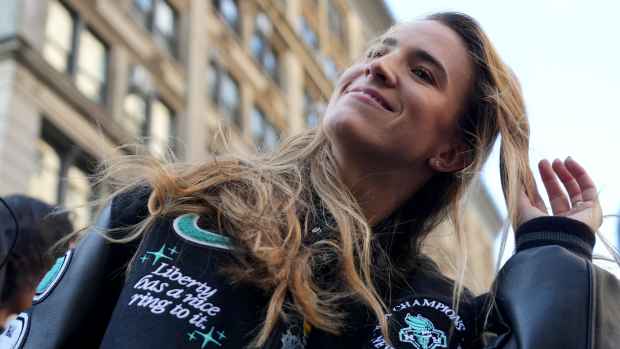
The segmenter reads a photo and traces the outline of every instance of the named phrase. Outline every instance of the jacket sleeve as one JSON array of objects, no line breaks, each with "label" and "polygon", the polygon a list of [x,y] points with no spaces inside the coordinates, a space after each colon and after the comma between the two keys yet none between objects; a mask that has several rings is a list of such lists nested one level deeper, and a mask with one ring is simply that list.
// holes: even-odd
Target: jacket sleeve
[{"label": "jacket sleeve", "polygon": [[60,258],[46,275],[37,289],[32,308],[18,316],[0,337],[0,347],[45,349],[50,348],[93,348],[98,347],[124,282],[125,268],[136,250],[137,242],[125,244],[112,243],[103,238],[101,232],[113,228],[118,228],[136,223],[147,213],[145,204],[147,191],[134,191],[133,193],[121,195],[112,201],[111,205],[103,209],[94,225],[79,243],[77,247]]},{"label": "jacket sleeve", "polygon": [[[617,278],[592,264],[592,254],[595,238],[589,227],[578,221],[562,217],[541,217],[525,223],[517,232],[516,253],[500,271],[496,280],[494,305],[491,311],[480,311],[478,318],[480,327],[484,329],[479,344],[471,347],[492,349],[507,348],[529,349],[544,348],[580,349],[585,348],[607,349],[616,348],[620,340],[620,284]],[[487,295],[477,299],[481,305],[485,299],[492,299]]]}]

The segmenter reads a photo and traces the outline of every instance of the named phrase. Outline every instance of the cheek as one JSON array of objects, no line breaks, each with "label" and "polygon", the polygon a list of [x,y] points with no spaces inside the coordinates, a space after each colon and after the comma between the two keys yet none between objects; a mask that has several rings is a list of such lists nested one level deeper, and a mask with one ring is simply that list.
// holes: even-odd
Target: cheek
[{"label": "cheek", "polygon": [[420,91],[419,89],[414,93],[412,93],[407,96],[405,109],[406,115],[403,115],[402,120],[394,129],[394,134],[399,136],[407,144],[405,148],[410,149],[413,156],[426,158],[431,156],[441,144],[447,140],[448,131],[452,129],[452,118],[449,114],[449,109],[444,98],[440,95],[431,91]]},{"label": "cheek", "polygon": [[434,91],[425,91],[418,89],[406,96],[406,103],[405,110],[408,116],[407,119],[411,124],[414,129],[419,130],[426,135],[440,134],[444,132],[447,127],[451,124],[452,120],[450,109],[446,99],[443,95]]},{"label": "cheek", "polygon": [[339,95],[344,89],[356,80],[364,78],[364,73],[365,65],[361,63],[356,63],[345,70],[341,73],[336,82],[335,87],[330,100],[333,100],[335,96]]},{"label": "cheek", "polygon": [[345,70],[339,79],[332,95],[329,100],[323,116],[321,127],[330,139],[342,136],[347,133],[356,134],[355,130],[359,130],[378,127],[373,122],[359,115],[359,110],[353,108],[347,103],[342,101],[342,92],[349,86],[359,80],[364,78],[364,64],[356,64]]}]

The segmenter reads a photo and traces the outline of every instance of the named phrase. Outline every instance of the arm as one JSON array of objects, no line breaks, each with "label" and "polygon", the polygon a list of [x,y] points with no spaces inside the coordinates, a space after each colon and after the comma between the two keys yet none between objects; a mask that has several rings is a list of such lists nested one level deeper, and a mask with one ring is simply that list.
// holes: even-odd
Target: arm
[{"label": "arm", "polygon": [[[540,196],[536,191],[530,201],[523,193],[519,202],[520,226],[516,233],[517,252],[501,271],[496,281],[496,304],[492,320],[486,329],[499,335],[487,344],[487,348],[615,348],[620,340],[620,302],[616,296],[620,289],[619,280],[592,264],[592,250],[595,242],[594,233],[602,223],[602,212],[594,184],[584,169],[576,162],[570,158],[565,161],[555,160],[552,165],[545,160],[540,163],[539,168],[551,205],[553,216],[549,216]],[[560,182],[568,195],[564,194]]]},{"label": "arm", "polygon": [[[556,348],[567,349],[616,348],[620,338],[620,282],[615,277],[593,265],[591,261],[594,236],[587,225],[579,221],[563,217],[539,217],[522,225],[517,232],[517,252],[500,271],[495,282],[495,297],[486,294],[473,300],[465,295],[457,310],[451,303],[451,285],[444,285],[434,276],[429,278],[428,273],[417,273],[411,281],[411,285],[419,285],[391,305],[390,315],[392,346],[388,345],[376,327],[367,343],[367,348],[412,348],[412,344],[422,347],[424,340],[432,348],[469,349],[525,349]],[[489,302],[492,298],[495,302],[491,312],[487,311]]]},{"label": "arm", "polygon": [[[495,306],[486,326],[486,333],[493,336],[479,347],[490,348],[564,348],[615,348],[620,338],[620,301],[612,295],[619,295],[620,284],[616,278],[595,266],[591,262],[594,236],[588,226],[578,221],[561,217],[540,217],[526,223],[517,231],[517,252],[501,270],[496,280]],[[480,320],[484,321],[484,310]]]},{"label": "arm", "polygon": [[[463,299],[456,315],[450,304],[450,292],[436,287],[437,279],[427,280],[417,274],[410,284],[419,286],[400,302],[392,306],[390,315],[392,345],[397,348],[425,347],[440,348],[530,349],[547,348],[575,349],[592,348],[616,348],[620,339],[620,299],[620,282],[616,278],[593,265],[591,261],[595,230],[600,226],[602,217],[595,187],[586,172],[572,159],[563,163],[557,160],[552,167],[548,162],[541,162],[540,170],[551,204],[554,216],[549,216],[537,191],[532,201],[522,193],[518,207],[520,220],[516,234],[517,252],[500,271],[495,283],[495,298],[488,294],[471,301]],[[376,329],[368,347],[374,348],[391,348]],[[560,186],[559,177],[570,196],[570,203]],[[487,312],[489,300],[494,300],[492,312]]]},{"label": "arm", "polygon": [[94,226],[80,242],[76,248],[70,251],[51,269],[56,272],[49,273],[37,290],[32,308],[20,316],[18,324],[20,331],[11,332],[7,330],[0,338],[2,344],[17,342],[21,344],[18,348],[54,348],[77,347],[85,348],[98,347],[124,281],[124,270],[136,247],[136,243],[124,244],[113,244],[104,239],[99,233],[109,229],[137,223],[138,219],[147,212],[145,202],[147,192],[133,192],[116,198],[111,205],[103,209]]}]

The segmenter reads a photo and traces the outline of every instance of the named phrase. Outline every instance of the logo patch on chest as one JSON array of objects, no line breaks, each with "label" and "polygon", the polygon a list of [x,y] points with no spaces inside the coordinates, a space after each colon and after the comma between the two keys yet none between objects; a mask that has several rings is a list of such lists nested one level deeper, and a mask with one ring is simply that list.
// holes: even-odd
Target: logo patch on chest
[{"label": "logo patch on chest", "polygon": [[198,225],[199,215],[191,213],[185,214],[178,217],[174,220],[173,225],[174,230],[178,235],[184,239],[195,243],[201,245],[209,246],[222,249],[232,249],[232,243],[230,238],[207,230],[202,228]]},{"label": "logo patch on chest", "polygon": [[399,330],[399,341],[412,344],[417,349],[426,349],[447,348],[447,339],[445,334],[443,331],[435,329],[434,324],[428,319],[418,314],[415,317],[408,313],[405,318],[405,321],[408,326]]}]

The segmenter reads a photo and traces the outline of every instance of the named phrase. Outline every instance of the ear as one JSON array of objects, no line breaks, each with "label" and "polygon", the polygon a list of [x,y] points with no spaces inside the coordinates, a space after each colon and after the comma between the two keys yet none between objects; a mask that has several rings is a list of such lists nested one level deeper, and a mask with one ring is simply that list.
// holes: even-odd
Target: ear
[{"label": "ear", "polygon": [[469,165],[473,160],[471,150],[466,145],[459,141],[451,144],[448,144],[436,154],[428,160],[428,164],[435,172],[452,173],[461,170]]}]

